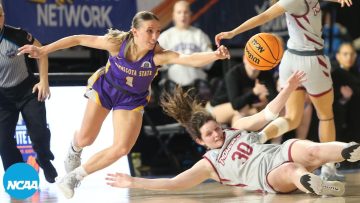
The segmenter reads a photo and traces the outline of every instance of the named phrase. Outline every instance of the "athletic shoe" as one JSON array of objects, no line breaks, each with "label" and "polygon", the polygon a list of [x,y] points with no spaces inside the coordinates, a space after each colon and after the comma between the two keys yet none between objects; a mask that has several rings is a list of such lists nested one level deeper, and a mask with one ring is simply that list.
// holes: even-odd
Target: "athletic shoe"
[{"label": "athletic shoe", "polygon": [[50,183],[54,183],[55,182],[55,178],[59,175],[58,174],[56,170],[50,161],[51,160],[41,160],[37,158],[36,157],[36,161],[38,164],[43,170],[46,181]]},{"label": "athletic shoe", "polygon": [[352,142],[350,143],[349,143],[348,147],[344,148],[341,153],[343,158],[350,162],[355,162],[360,160],[360,144],[358,143]]},{"label": "athletic shoe", "polygon": [[345,191],[345,187],[344,183],[337,181],[323,181],[320,177],[313,174],[305,174],[307,175],[303,175],[300,179],[300,183],[310,192],[317,195],[336,196],[341,196],[343,195]]},{"label": "athletic shoe", "polygon": [[82,176],[78,175],[77,174],[74,170],[66,175],[59,181],[58,180],[57,185],[60,190],[66,198],[70,199],[71,198],[74,196],[74,189],[80,185],[80,181],[84,178]]},{"label": "athletic shoe", "polygon": [[69,173],[81,165],[81,156],[82,150],[79,152],[74,151],[72,147],[72,145],[70,145],[70,149],[69,147],[68,152],[64,161],[65,169],[66,173]]}]

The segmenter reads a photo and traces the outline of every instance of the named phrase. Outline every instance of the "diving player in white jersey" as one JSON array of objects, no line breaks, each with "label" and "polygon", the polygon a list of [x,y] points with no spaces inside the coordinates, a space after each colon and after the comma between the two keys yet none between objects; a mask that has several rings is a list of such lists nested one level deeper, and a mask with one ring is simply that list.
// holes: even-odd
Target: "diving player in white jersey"
[{"label": "diving player in white jersey", "polygon": [[271,193],[280,193],[290,192],[297,189],[319,195],[341,196],[344,192],[344,184],[337,181],[325,181],[310,172],[325,163],[333,161],[339,162],[344,160],[355,161],[360,160],[360,144],[354,143],[329,142],[325,143],[316,143],[309,141],[292,139],[281,145],[262,144],[258,142],[259,134],[246,132],[260,130],[270,121],[276,118],[290,95],[304,79],[304,73],[297,71],[291,75],[281,91],[274,100],[270,102],[264,110],[252,116],[239,119],[235,126],[238,129],[223,130],[220,125],[201,105],[198,101],[194,101],[187,91],[185,94],[181,88],[176,88],[173,94],[165,94],[161,100],[164,111],[184,125],[195,142],[208,148],[210,150],[205,154],[203,159],[199,161],[191,168],[173,178],[148,179],[133,177],[120,173],[108,174],[107,180],[109,185],[114,187],[131,188],[138,188],[152,190],[172,190],[185,189],[195,186],[208,179],[212,179],[226,185],[240,186],[247,190],[260,190]]},{"label": "diving player in white jersey", "polygon": [[[307,75],[307,79],[298,90],[292,93],[286,104],[286,113],[284,117],[280,117],[267,126],[262,132],[261,138],[261,142],[264,143],[268,140],[279,136],[299,126],[304,112],[304,106],[306,93],[309,95],[310,99],[316,110],[319,121],[319,138],[320,142],[328,142],[336,140],[336,136],[333,109],[332,107],[334,98],[331,75],[331,66],[328,57],[323,54],[324,41],[321,37],[322,33],[321,11],[319,1],[317,0],[272,0],[273,5],[264,12],[246,21],[231,31],[218,33],[215,37],[216,44],[219,46],[222,39],[230,39],[239,34],[266,23],[283,14],[286,14],[287,25],[290,38],[287,43],[287,50],[284,54],[279,67],[279,76],[280,86],[283,86],[287,79],[294,71],[299,70],[304,71]],[[322,168],[321,175],[323,179],[343,179],[344,177],[336,173],[336,169],[334,163],[327,163]],[[341,6],[352,6],[352,0],[326,0],[328,1],[341,3]]]}]

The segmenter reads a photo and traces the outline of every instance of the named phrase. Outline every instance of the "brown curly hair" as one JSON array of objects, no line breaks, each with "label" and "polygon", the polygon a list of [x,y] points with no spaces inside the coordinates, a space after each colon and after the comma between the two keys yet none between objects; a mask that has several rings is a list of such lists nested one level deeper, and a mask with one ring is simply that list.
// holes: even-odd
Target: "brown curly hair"
[{"label": "brown curly hair", "polygon": [[205,109],[199,101],[193,98],[190,94],[191,89],[185,92],[181,87],[177,86],[172,92],[173,93],[165,92],[160,96],[160,103],[165,113],[172,117],[184,126],[189,133],[193,140],[201,139],[200,128],[206,123],[211,120],[215,121],[214,117]]}]

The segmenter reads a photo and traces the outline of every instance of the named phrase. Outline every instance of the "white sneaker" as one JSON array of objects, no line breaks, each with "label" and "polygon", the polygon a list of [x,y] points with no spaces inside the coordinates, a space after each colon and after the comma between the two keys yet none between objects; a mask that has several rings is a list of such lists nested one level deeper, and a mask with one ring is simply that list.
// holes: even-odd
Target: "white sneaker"
[{"label": "white sneaker", "polygon": [[72,147],[72,145],[70,145],[70,147],[64,161],[64,165],[65,167],[66,173],[69,173],[81,165],[81,156],[82,150],[79,152],[74,151]]},{"label": "white sneaker", "polygon": [[64,176],[61,180],[57,182],[57,185],[60,190],[67,199],[69,199],[73,197],[74,195],[74,189],[80,185],[80,181],[84,178],[82,176],[78,175],[77,174],[77,173],[73,171]]},{"label": "white sneaker", "polygon": [[329,181],[345,181],[345,176],[341,174],[337,173],[337,170],[334,163],[325,163],[321,168],[321,172],[320,176],[322,180]]},{"label": "white sneaker", "polygon": [[347,147],[343,149],[341,155],[342,153],[343,158],[350,162],[355,162],[360,160],[360,144],[358,143],[352,142],[350,143],[349,143],[348,147]]},{"label": "white sneaker", "polygon": [[300,179],[300,183],[310,192],[314,194],[320,195],[333,196],[341,196],[343,195],[345,191],[345,187],[344,183],[337,181],[323,181],[320,177],[313,174],[305,174],[307,175],[303,175]]}]

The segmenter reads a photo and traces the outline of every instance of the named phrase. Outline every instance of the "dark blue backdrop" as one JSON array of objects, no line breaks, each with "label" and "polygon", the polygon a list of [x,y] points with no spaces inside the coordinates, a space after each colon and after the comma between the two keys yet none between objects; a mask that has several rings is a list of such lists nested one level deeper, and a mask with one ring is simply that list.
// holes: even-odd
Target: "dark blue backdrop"
[{"label": "dark blue backdrop", "polygon": [[[4,7],[6,14],[6,24],[24,28],[30,32],[43,43],[48,43],[56,40],[62,37],[74,34],[105,34],[107,29],[111,27],[117,28],[121,30],[129,30],[132,18],[137,11],[136,0],[72,0],[73,3],[68,3],[68,0],[3,0]],[[213,41],[214,36],[219,32],[232,29],[253,16],[265,10],[268,6],[268,0],[220,0],[208,10],[208,11],[198,18],[195,24],[206,32]],[[243,46],[247,40],[254,34],[260,32],[277,32],[286,36],[286,23],[282,17],[256,29],[252,30],[236,37],[230,41],[223,42],[231,46]],[[209,0],[197,0],[192,5],[192,9],[195,13],[201,9]],[[57,5],[56,2],[63,2]]]},{"label": "dark blue backdrop", "polygon": [[[136,0],[72,0],[73,3],[68,3],[68,0],[3,0],[4,8],[6,15],[6,24],[7,24],[25,29],[30,32],[43,43],[49,43],[62,37],[74,34],[105,34],[108,28],[113,27],[123,30],[128,30],[130,26],[132,18],[136,12]],[[60,4],[56,4],[56,2],[60,2]]]}]

